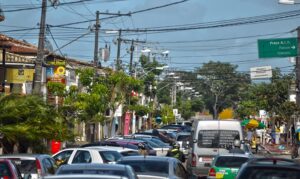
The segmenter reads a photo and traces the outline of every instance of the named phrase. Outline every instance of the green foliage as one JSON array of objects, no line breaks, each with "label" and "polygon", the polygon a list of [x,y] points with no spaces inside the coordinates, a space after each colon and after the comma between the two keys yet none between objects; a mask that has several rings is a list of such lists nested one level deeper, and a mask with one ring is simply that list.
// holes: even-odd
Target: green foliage
[{"label": "green foliage", "polygon": [[252,114],[260,109],[264,109],[270,114],[276,114],[280,119],[288,120],[293,114],[299,110],[295,103],[289,102],[289,92],[291,85],[294,81],[293,74],[282,74],[278,68],[273,71],[273,77],[269,83],[266,82],[257,84],[252,84],[249,89],[244,95],[242,99],[244,100],[239,103],[237,110],[237,113],[240,117],[245,116],[254,115]]},{"label": "green foliage", "polygon": [[239,101],[241,89],[245,86],[250,83],[249,76],[242,74],[237,72],[237,66],[228,63],[214,62],[210,61],[209,63],[205,63],[202,67],[197,69],[197,73],[202,77],[199,80],[199,84],[198,91],[201,91],[207,108],[212,112],[214,118],[218,118],[218,114],[224,109],[229,107],[233,107],[237,101]]},{"label": "green foliage", "polygon": [[133,105],[135,106],[131,106],[129,109],[133,111],[135,111],[135,113],[136,115],[141,117],[145,115],[150,112],[150,111],[149,107],[142,105]]},{"label": "green foliage", "polygon": [[175,122],[175,116],[173,114],[173,110],[171,106],[167,105],[163,105],[161,109],[161,113],[160,113],[162,116],[162,120],[163,124],[168,124],[174,122]]},{"label": "green foliage", "polygon": [[[0,131],[4,136],[4,140],[12,144],[16,143],[23,144],[32,144],[37,141],[56,139],[59,140],[64,140],[69,139],[72,135],[64,132],[67,131],[67,127],[62,121],[55,109],[45,103],[41,97],[35,96],[29,96],[9,95],[0,98]],[[36,146],[40,144],[35,143]]]},{"label": "green foliage", "polygon": [[65,92],[66,85],[62,83],[58,82],[47,82],[47,84],[48,92],[56,96],[64,96]]}]

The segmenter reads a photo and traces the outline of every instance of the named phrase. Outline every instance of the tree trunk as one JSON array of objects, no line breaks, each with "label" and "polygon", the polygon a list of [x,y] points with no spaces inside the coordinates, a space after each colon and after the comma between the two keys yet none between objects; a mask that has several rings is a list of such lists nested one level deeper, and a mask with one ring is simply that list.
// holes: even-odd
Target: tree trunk
[{"label": "tree trunk", "polygon": [[217,107],[218,99],[218,95],[215,95],[215,102],[213,108],[213,119],[218,119],[218,112]]}]

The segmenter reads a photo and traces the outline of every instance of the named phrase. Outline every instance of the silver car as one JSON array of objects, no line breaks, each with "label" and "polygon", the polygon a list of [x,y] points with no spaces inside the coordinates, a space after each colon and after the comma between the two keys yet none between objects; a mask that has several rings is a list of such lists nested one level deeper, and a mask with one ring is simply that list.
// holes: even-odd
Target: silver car
[{"label": "silver car", "polygon": [[72,164],[70,165],[63,165],[57,170],[56,175],[64,175],[77,174],[104,175],[108,175],[117,176],[130,179],[136,179],[138,178],[132,167],[131,167],[127,165],[120,165],[114,164],[116,165],[100,164]]},{"label": "silver car", "polygon": [[188,175],[184,167],[180,161],[174,158],[168,157],[143,156],[132,156],[128,157],[125,157],[121,159],[122,160],[116,163],[120,164],[129,165],[133,168],[137,175],[139,179],[151,179],[155,178],[160,179],[187,179]]},{"label": "silver car", "polygon": [[13,154],[11,155],[1,155],[0,158],[3,159],[8,159],[12,161],[17,167],[21,173],[23,178],[39,179],[45,176],[52,175],[56,172],[57,166],[56,167],[55,162],[53,159],[50,155],[42,154]]}]

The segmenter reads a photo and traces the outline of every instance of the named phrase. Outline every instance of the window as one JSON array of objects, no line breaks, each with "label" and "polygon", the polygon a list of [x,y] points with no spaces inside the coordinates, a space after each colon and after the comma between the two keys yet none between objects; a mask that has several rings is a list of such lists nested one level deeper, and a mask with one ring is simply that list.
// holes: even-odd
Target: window
[{"label": "window", "polygon": [[1,161],[0,166],[0,177],[7,176],[11,176],[10,170],[9,169],[6,163],[2,163]]},{"label": "window", "polygon": [[67,164],[70,157],[73,152],[73,150],[67,150],[63,151],[53,157],[55,161],[56,165],[61,166],[59,165],[66,164]]},{"label": "window", "polygon": [[115,162],[120,160],[122,156],[119,152],[113,151],[101,151],[99,152],[102,158],[104,163]]},{"label": "window", "polygon": [[78,150],[75,155],[72,163],[91,163],[91,156],[89,151]]},{"label": "window", "polygon": [[239,132],[240,131],[228,130],[200,130],[198,134],[198,147],[211,148],[225,148],[229,146],[232,146],[235,139],[240,139]]},{"label": "window", "polygon": [[242,164],[248,161],[248,158],[244,157],[234,157],[228,156],[224,156],[222,157],[218,157],[215,164],[216,167],[220,167],[233,168],[240,168]]},{"label": "window", "polygon": [[165,161],[153,161],[149,160],[139,161],[132,160],[130,161],[122,161],[119,163],[129,165],[133,168],[136,173],[144,173],[149,172],[158,173],[165,176],[169,174],[169,163]]}]

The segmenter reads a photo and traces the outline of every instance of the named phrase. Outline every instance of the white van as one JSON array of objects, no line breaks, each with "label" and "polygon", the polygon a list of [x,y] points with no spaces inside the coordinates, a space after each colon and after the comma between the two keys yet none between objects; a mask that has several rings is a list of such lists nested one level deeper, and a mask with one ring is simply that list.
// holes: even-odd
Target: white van
[{"label": "white van", "polygon": [[207,176],[208,172],[210,166],[214,156],[220,154],[225,154],[229,153],[229,147],[233,146],[233,141],[236,139],[243,140],[243,134],[241,125],[239,121],[233,119],[231,120],[200,120],[193,123],[192,131],[192,135],[190,143],[190,150],[188,156],[187,165],[187,169],[190,174],[198,176]]}]

